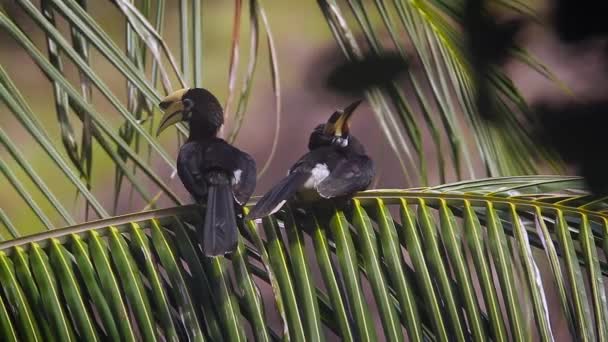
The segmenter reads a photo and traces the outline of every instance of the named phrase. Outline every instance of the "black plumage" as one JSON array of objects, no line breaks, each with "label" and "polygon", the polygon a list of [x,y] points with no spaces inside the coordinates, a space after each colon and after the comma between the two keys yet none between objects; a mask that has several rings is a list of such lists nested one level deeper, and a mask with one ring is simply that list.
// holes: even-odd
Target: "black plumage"
[{"label": "black plumage", "polygon": [[216,136],[223,123],[223,110],[217,99],[207,90],[200,88],[181,90],[168,96],[160,105],[167,112],[159,128],[159,133],[167,127],[180,121],[188,122],[190,130],[188,140],[180,149],[177,162],[178,175],[184,186],[197,203],[206,205],[203,226],[197,228],[202,244],[202,249],[205,255],[210,256],[222,255],[234,251],[238,241],[237,214],[242,213],[242,207],[248,200],[254,191],[256,180],[256,165],[252,157]]},{"label": "black plumage", "polygon": [[349,106],[343,111],[337,111],[330,118],[327,123],[317,126],[311,135],[309,141],[309,152],[300,158],[290,169],[288,175],[277,184],[260,199],[248,215],[248,219],[260,218],[271,214],[277,211],[289,200],[296,196],[304,200],[325,199],[348,196],[358,191],[365,190],[370,184],[374,175],[374,165],[372,160],[368,157],[362,144],[353,136],[349,134],[348,125],[348,119],[360,102],[358,101]]}]

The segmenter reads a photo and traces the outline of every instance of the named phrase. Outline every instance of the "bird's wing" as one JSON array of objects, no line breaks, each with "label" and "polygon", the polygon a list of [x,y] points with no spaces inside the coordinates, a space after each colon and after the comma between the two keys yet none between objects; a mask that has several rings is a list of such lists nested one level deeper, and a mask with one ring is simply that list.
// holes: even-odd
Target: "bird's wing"
[{"label": "bird's wing", "polygon": [[247,216],[248,219],[255,219],[264,217],[272,214],[280,209],[284,204],[288,200],[297,193],[311,177],[315,162],[318,158],[318,153],[309,152],[300,158],[290,169],[288,175],[270,189],[256,204]]},{"label": "bird's wing", "polygon": [[372,181],[374,174],[374,165],[371,159],[366,156],[359,156],[352,158],[344,159],[337,164],[328,177],[323,180],[316,188],[321,197],[328,198],[349,195],[357,191],[365,190]]},{"label": "bird's wing", "polygon": [[264,217],[272,214],[279,210],[284,205],[286,201],[294,195],[310,177],[310,173],[298,172],[292,172],[278,183],[259,200],[246,217],[248,219],[255,219]]},{"label": "bird's wing", "polygon": [[245,205],[255,190],[256,182],[256,164],[253,158],[249,154],[239,151],[240,153],[238,158],[236,167],[233,171],[233,191],[235,200],[241,205]]},{"label": "bird's wing", "polygon": [[186,143],[180,150],[177,162],[177,167],[178,175],[184,186],[193,197],[195,200],[199,201],[206,198],[207,190],[207,186],[204,173],[201,164],[203,149],[198,143]]},{"label": "bird's wing", "polygon": [[202,231],[198,233],[202,235],[202,250],[206,256],[217,256],[232,252],[236,249],[238,238],[238,232],[233,201],[233,196],[229,181],[224,174],[220,174],[217,178],[225,180],[209,185],[205,218]]},{"label": "bird's wing", "polygon": [[213,170],[217,170],[222,171],[228,174],[232,180],[232,191],[236,202],[243,205],[247,202],[255,189],[256,181],[256,164],[252,157],[246,153],[218,138],[206,144],[202,164],[204,169],[208,171]]}]

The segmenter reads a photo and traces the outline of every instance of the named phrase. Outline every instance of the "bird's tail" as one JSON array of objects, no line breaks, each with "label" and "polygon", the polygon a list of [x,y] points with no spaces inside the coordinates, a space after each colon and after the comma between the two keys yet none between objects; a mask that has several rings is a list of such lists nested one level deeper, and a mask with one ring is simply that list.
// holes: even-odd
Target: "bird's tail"
[{"label": "bird's tail", "polygon": [[205,218],[202,233],[202,243],[203,253],[207,256],[218,256],[235,251],[238,241],[238,231],[235,214],[234,202],[231,185],[228,181],[221,184],[210,184],[208,188],[208,194]]},{"label": "bird's tail", "polygon": [[290,197],[294,195],[304,184],[308,179],[310,175],[306,173],[299,172],[295,172],[290,174],[276,185],[259,200],[249,213],[246,218],[251,220],[264,217],[272,214],[278,211]]}]

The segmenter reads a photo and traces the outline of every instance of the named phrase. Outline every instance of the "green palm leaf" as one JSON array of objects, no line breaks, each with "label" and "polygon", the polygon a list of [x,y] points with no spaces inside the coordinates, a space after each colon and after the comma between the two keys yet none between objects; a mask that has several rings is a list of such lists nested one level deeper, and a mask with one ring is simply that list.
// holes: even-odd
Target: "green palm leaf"
[{"label": "green palm leaf", "polygon": [[[531,124],[528,107],[519,90],[502,70],[492,70],[489,83],[499,102],[500,129],[482,120],[475,106],[475,94],[471,66],[466,56],[464,36],[462,30],[464,2],[404,0],[366,2],[350,0],[343,5],[333,0],[319,0],[318,3],[340,48],[349,61],[363,58],[363,50],[379,56],[389,51],[396,51],[413,64],[421,65],[420,72],[412,68],[407,73],[406,82],[413,90],[413,96],[408,97],[402,92],[403,85],[395,82],[383,89],[375,88],[368,91],[367,96],[391,148],[411,183],[428,184],[427,170],[439,169],[441,182],[446,182],[446,173],[453,170],[458,178],[475,178],[476,172],[473,163],[473,156],[480,156],[488,176],[531,174],[538,173],[539,168],[521,156],[538,155],[552,164],[556,157],[538,145],[527,132]],[[525,50],[515,47],[511,54],[514,58],[564,88],[557,78]],[[426,159],[427,145],[436,151],[437,158],[435,162]],[[520,8],[516,1],[505,1],[502,8],[508,10]],[[450,148],[450,159],[441,152],[445,137]],[[423,139],[421,131],[425,129],[431,131],[431,139]],[[474,138],[473,146],[469,146],[466,136],[471,133]],[[420,108],[421,117],[416,117],[413,108]],[[382,43],[386,35],[387,31],[390,43]]]},{"label": "green palm leaf", "polygon": [[[162,177],[161,167],[174,172],[173,158],[163,143],[153,136],[157,103],[166,92],[178,87],[201,86],[207,68],[202,41],[205,13],[200,0],[179,1],[179,67],[163,33],[169,5],[161,0],[106,2],[124,22],[120,40],[103,27],[84,0],[43,0],[39,6],[28,0],[16,0],[9,11],[0,10],[0,27],[35,64],[53,91],[55,122],[51,126],[18,85],[19,72],[0,66],[0,99],[31,141],[42,147],[44,163],[35,163],[23,156],[21,142],[9,128],[0,130],[0,141],[7,152],[0,160],[0,168],[9,185],[34,214],[35,224],[11,220],[17,213],[0,209],[0,220],[13,239],[0,243],[0,331],[3,340],[49,341],[90,340],[280,340],[321,340],[337,336],[345,340],[440,340],[529,340],[537,336],[547,340],[565,335],[582,340],[604,339],[608,334],[605,286],[608,224],[607,199],[590,197],[576,177],[533,176],[485,179],[410,190],[378,190],[359,193],[348,207],[337,210],[283,211],[260,222],[244,222],[237,251],[229,258],[203,258],[192,226],[201,220],[192,206],[182,206],[111,217],[125,200],[155,208],[160,202],[178,206],[182,201],[168,183],[176,176]],[[480,158],[488,175],[526,174],[538,171],[528,156],[539,155],[555,165],[554,156],[536,146],[525,132],[527,105],[511,80],[497,69],[491,76],[491,84],[500,96],[504,130],[485,125],[476,113],[472,77],[459,32],[463,2],[421,1],[347,1],[345,6],[333,1],[317,1],[339,45],[349,59],[358,59],[367,48],[377,55],[389,49],[379,32],[385,30],[398,53],[419,59],[423,73],[408,72],[407,81],[413,92],[411,99],[396,82],[387,89],[372,89],[366,94],[409,184],[426,184],[428,171],[437,167],[443,184],[451,173],[459,179],[474,175],[472,159]],[[260,34],[264,35],[277,113],[271,160],[280,128],[281,102],[277,51],[267,13],[259,0],[235,1],[234,31],[228,85],[227,116],[235,122],[229,138],[234,141],[245,117],[260,53]],[[248,19],[250,49],[242,84],[238,85],[240,23]],[[94,176],[105,171],[101,159],[116,171],[111,199],[99,195]],[[550,71],[519,47],[512,54],[535,71],[558,83]],[[26,17],[40,30],[45,46],[39,46],[14,12]],[[106,63],[127,87],[112,86],[97,62]],[[508,8],[530,16],[530,7],[520,1],[499,1]],[[58,172],[61,192],[43,176],[50,164]],[[77,191],[85,209],[70,209],[74,201],[64,193]],[[69,65],[80,74],[76,83],[65,72]],[[434,162],[424,156],[429,146],[437,152]],[[90,220],[90,211],[102,220],[76,225],[80,220]],[[188,132],[180,125],[178,141]],[[473,132],[472,146],[464,137]],[[240,15],[245,6],[250,16]],[[570,324],[555,326],[561,319]]]},{"label": "green palm leaf", "polygon": [[[60,128],[58,139],[48,131],[53,129],[40,121],[41,115],[32,109],[33,100],[23,96],[14,81],[19,75],[10,70],[0,69],[0,96],[10,111],[37,142],[45,149],[47,154],[73,184],[66,186],[82,194],[86,205],[84,218],[88,219],[89,209],[99,218],[108,217],[110,210],[116,212],[122,199],[129,195],[129,202],[142,202],[142,206],[155,207],[160,197],[167,197],[174,205],[182,202],[160,174],[154,159],[159,158],[175,172],[174,159],[153,133],[156,106],[164,94],[176,87],[187,87],[186,79],[193,80],[192,86],[202,86],[203,64],[202,35],[201,2],[196,0],[180,19],[184,23],[193,22],[194,30],[187,29],[182,32],[184,47],[194,46],[192,50],[184,49],[181,60],[189,65],[179,70],[162,32],[165,15],[165,1],[141,1],[136,5],[129,1],[109,2],[103,6],[115,7],[126,22],[124,29],[126,40],[125,48],[119,47],[115,36],[110,35],[87,9],[86,1],[66,0],[44,0],[40,7],[28,0],[20,0],[11,5],[12,12],[0,11],[0,29],[8,34],[44,74],[54,91],[57,122]],[[48,202],[67,224],[75,224],[73,218],[67,210],[66,200],[52,191],[40,175],[50,171],[38,169],[24,161],[15,147],[15,137],[2,131],[2,143],[10,152],[12,160],[2,161],[2,170],[13,187],[47,228],[62,226],[37,203],[36,189],[40,190]],[[100,202],[91,174],[94,160],[109,158],[115,168],[114,197],[110,204]],[[250,21],[256,25],[261,20],[271,54],[269,60],[277,104],[277,113],[280,113],[280,91],[276,52],[267,16],[259,1],[250,1]],[[48,57],[24,31],[14,13],[23,14],[33,21],[46,38]],[[112,87],[104,75],[108,69],[95,69],[95,64],[89,62],[91,54],[110,65],[111,71],[127,82],[126,102],[122,101],[122,87]],[[246,112],[248,98],[254,83],[252,68],[243,86],[235,119],[240,124]],[[22,168],[36,184],[33,194],[13,171],[13,164]],[[66,75],[65,65],[74,66],[80,75],[80,92]],[[55,23],[63,18],[67,21],[71,35],[67,38]],[[111,109],[100,109],[99,99],[110,102]],[[258,55],[257,49],[249,54],[254,66]],[[260,33],[257,28],[250,39],[257,42]],[[181,125],[178,129],[182,137],[188,131]],[[3,213],[3,222],[10,222],[9,213]],[[82,126],[81,141],[78,140],[77,126]],[[123,183],[131,188],[131,193],[123,192]],[[115,128],[116,121],[120,122],[120,130]],[[160,74],[161,86],[156,85]],[[274,146],[279,129],[277,124]],[[236,138],[236,128],[231,140]]]},{"label": "green palm leaf", "polygon": [[[130,203],[143,203],[142,207],[153,208],[166,196],[169,203],[178,204],[182,201],[170,186],[170,178],[163,177],[155,160],[160,159],[174,172],[174,162],[167,148],[153,136],[157,103],[167,91],[177,87],[201,85],[205,60],[201,42],[204,30],[201,1],[179,1],[179,51],[171,51],[163,31],[170,6],[164,1],[116,1],[102,5],[115,9],[118,16],[124,19],[124,46],[120,46],[121,37],[111,33],[88,8],[86,1],[68,0],[44,0],[40,6],[29,0],[17,0],[10,11],[0,11],[0,26],[17,44],[17,48],[27,53],[44,74],[52,87],[59,131],[55,137],[53,129],[39,119],[42,115],[32,109],[33,100],[24,97],[14,81],[21,76],[10,70],[0,69],[0,95],[10,111],[71,182],[65,186],[83,195],[86,220],[91,210],[99,219],[116,212],[127,195]],[[459,29],[463,18],[462,2],[396,0],[391,2],[374,1],[370,3],[349,0],[345,6],[333,1],[319,1],[319,17],[324,16],[340,46],[349,59],[358,59],[367,48],[377,55],[394,48],[404,56],[419,59],[423,72],[407,71],[407,81],[412,89],[412,97],[404,93],[402,84],[392,84],[388,90],[370,89],[368,97],[386,137],[406,175],[406,184],[428,184],[428,170],[437,169],[441,182],[446,182],[450,173],[459,178],[475,175],[472,160],[481,159],[488,175],[507,175],[535,173],[538,167],[529,162],[529,155],[541,156],[555,167],[556,163],[553,155],[534,144],[524,129],[529,122],[526,102],[508,76],[498,70],[491,75],[492,85],[501,98],[504,130],[485,125],[476,114],[472,78]],[[228,139],[234,141],[243,123],[263,43],[267,45],[269,70],[276,102],[276,126],[268,161],[260,164],[260,175],[266,171],[276,149],[280,129],[281,97],[277,50],[269,19],[261,1],[235,1],[232,42],[225,47],[232,52],[228,73],[227,116],[235,121]],[[25,162],[18,154],[12,131],[0,136],[12,157],[2,161],[4,175],[44,225],[50,228],[74,223],[78,213],[69,213],[66,199],[54,192],[40,175],[48,172]],[[111,201],[100,201],[92,174],[100,172],[95,161],[108,159],[115,169],[114,196]],[[239,80],[241,24],[247,20],[249,24],[249,55],[241,86]],[[515,48],[512,55],[537,72],[558,83],[549,70],[523,49]],[[26,15],[45,37],[46,47],[37,46],[20,25],[15,13]],[[104,76],[106,69],[95,69],[99,62],[107,63],[111,71],[127,83],[127,88],[112,86]],[[518,1],[501,1],[502,8],[530,16],[530,7]],[[65,75],[69,65],[79,72],[78,87]],[[22,168],[36,184],[33,190],[19,179]],[[59,28],[58,23],[65,19],[70,30],[68,36]],[[427,159],[428,147],[436,152],[436,160]],[[57,212],[50,213],[39,200],[47,202]],[[382,32],[386,32],[392,45],[383,44]],[[469,147],[465,136],[473,132],[473,145]],[[100,109],[99,100],[110,102],[111,107]],[[1,220],[9,222],[11,213],[5,212]],[[179,126],[179,137],[187,133],[185,127]],[[423,136],[426,129],[430,132],[430,140]],[[240,15],[247,9],[249,16]],[[360,38],[353,33],[362,31]]]},{"label": "green palm leaf", "polygon": [[[5,310],[0,310],[4,331],[31,339],[49,333],[57,339],[123,335],[136,325],[144,340],[154,340],[159,332],[168,339],[244,339],[244,325],[251,325],[256,340],[268,340],[282,336],[297,340],[338,336],[348,340],[374,339],[380,336],[401,341],[403,328],[412,340],[527,339],[537,335],[549,340],[563,333],[586,341],[605,335],[606,294],[604,284],[608,270],[601,246],[608,228],[604,200],[586,196],[578,178],[538,176],[480,180],[412,190],[376,190],[359,193],[348,210],[294,217],[287,209],[262,222],[267,238],[260,238],[255,231],[247,228],[230,265],[225,258],[203,258],[194,242],[190,224],[199,220],[190,207],[155,210],[47,232],[0,243],[2,288]],[[273,329],[265,308],[276,310],[286,323],[278,330]],[[556,260],[560,266],[541,270],[538,265],[544,260]],[[567,317],[573,317],[573,325],[559,326],[553,324]],[[326,286],[322,287],[311,276],[320,271]],[[305,246],[309,235],[317,246],[314,253]],[[37,315],[30,309],[40,303],[46,315]],[[236,273],[235,284],[226,276],[232,267]],[[527,307],[533,315],[527,322],[522,314]],[[371,321],[371,313],[378,310],[380,322]],[[65,329],[39,329],[60,324]],[[222,330],[211,328],[217,319]],[[514,264],[522,262],[523,274]],[[548,298],[554,288],[559,295]],[[288,247],[282,243],[287,236]]]}]

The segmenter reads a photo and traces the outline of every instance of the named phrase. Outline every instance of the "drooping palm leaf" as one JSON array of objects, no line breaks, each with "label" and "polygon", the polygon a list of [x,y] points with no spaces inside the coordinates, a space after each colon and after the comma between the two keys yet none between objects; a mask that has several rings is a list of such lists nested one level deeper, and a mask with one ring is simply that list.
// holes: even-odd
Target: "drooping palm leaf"
[{"label": "drooping palm leaf", "polygon": [[[578,178],[537,176],[480,180],[412,190],[378,190],[359,193],[346,211],[316,212],[283,211],[262,222],[265,235],[261,237],[252,222],[247,222],[237,252],[230,258],[203,258],[189,223],[200,220],[191,206],[132,214],[0,243],[0,270],[3,308],[0,312],[2,336],[17,336],[27,340],[62,333],[63,338],[109,338],[134,339],[130,332],[138,330],[144,340],[154,340],[159,332],[165,339],[238,340],[249,334],[262,342],[288,335],[292,340],[321,339],[336,335],[346,340],[403,340],[403,328],[410,340],[528,340],[537,336],[550,341],[559,335],[590,341],[608,334],[604,318],[607,313],[604,281],[608,272],[604,257],[608,227],[605,198],[592,198],[585,193]],[[272,329],[267,310],[278,310],[282,329]],[[235,269],[235,283],[227,276],[230,268]],[[375,323],[370,316],[377,311],[381,322]],[[65,329],[45,329],[60,323]],[[314,251],[308,243],[307,235],[313,239]],[[558,325],[563,318],[572,324]],[[323,279],[314,279],[318,270]],[[540,268],[548,261],[550,269]]]},{"label": "drooping palm leaf", "polygon": [[[372,88],[366,93],[385,135],[411,184],[428,184],[427,170],[438,169],[442,184],[446,181],[448,173],[455,173],[457,179],[474,177],[480,173],[474,159],[481,159],[484,171],[480,174],[490,176],[532,174],[540,172],[538,166],[529,161],[529,155],[539,156],[556,169],[555,156],[537,145],[526,129],[531,126],[528,106],[519,90],[505,72],[496,68],[491,71],[488,84],[497,95],[499,124],[485,122],[476,108],[474,76],[471,63],[467,58],[465,36],[463,32],[464,8],[465,1],[435,1],[403,0],[366,2],[349,0],[344,3],[331,0],[319,0],[318,3],[340,48],[348,60],[358,60],[367,55],[378,56],[395,51],[412,63],[404,83],[413,91],[411,95],[403,93],[404,85],[396,81],[381,88]],[[563,87],[554,75],[522,48],[516,46],[511,53],[514,59]],[[521,7],[517,1],[500,1],[499,8],[513,10]],[[426,159],[429,147],[436,152],[436,161]],[[424,129],[430,132],[430,139],[422,137]],[[449,145],[449,158],[441,151]],[[472,144],[465,139],[469,134],[475,139]],[[529,9],[522,14],[530,16]]]},{"label": "drooping palm leaf", "polygon": [[[189,86],[202,86],[203,69],[205,65],[202,46],[203,25],[201,1],[182,1],[182,5],[188,7],[180,18],[184,28],[181,33],[182,50],[182,69],[178,66],[163,37],[163,25],[166,14],[165,1],[108,1],[102,5],[108,10],[117,9],[116,14],[124,21],[125,47],[118,46],[119,37],[111,36],[98,20],[104,19],[88,12],[87,2],[83,0],[44,0],[39,5],[29,0],[21,0],[8,4],[10,11],[0,11],[0,29],[16,43],[16,47],[25,51],[47,79],[53,90],[59,135],[52,135],[54,127],[43,124],[39,118],[44,115],[33,110],[34,99],[23,97],[15,82],[20,76],[15,70],[0,69],[2,100],[26,130],[46,151],[49,156],[69,178],[71,184],[65,185],[81,194],[86,203],[85,220],[106,217],[110,212],[134,210],[133,203],[154,208],[160,198],[167,198],[169,203],[178,204],[182,202],[170,187],[168,181],[159,175],[164,166],[175,172],[174,160],[168,151],[153,134],[157,104],[168,90]],[[15,138],[10,131],[2,135],[3,144],[10,152],[4,169],[8,173],[13,165],[23,168],[35,184],[34,195],[25,194],[27,187],[21,187],[26,203],[40,201],[43,209],[47,203],[58,212],[65,223],[56,222],[53,215],[46,221],[44,209],[36,212],[49,228],[75,222],[65,209],[69,205],[64,199],[55,195],[40,175],[48,172],[27,164],[14,153]],[[250,22],[261,22],[269,48],[271,70],[277,103],[277,115],[280,115],[280,91],[276,53],[267,16],[260,1],[250,1]],[[92,178],[94,160],[108,158],[115,168],[114,195],[111,201],[101,201]],[[253,71],[251,69],[239,97],[238,114],[234,119],[238,127],[246,112],[248,98],[253,84]],[[38,46],[20,25],[22,15],[33,21],[46,40],[46,46]],[[127,85],[125,95],[123,87],[112,87],[104,76],[108,71],[123,79]],[[81,78],[75,85],[66,74],[65,69],[74,66]],[[64,19],[70,28],[68,36],[61,29],[59,24]],[[256,48],[248,57],[253,66],[259,54]],[[96,69],[95,65],[100,61],[108,63],[112,67]],[[110,111],[99,104],[107,100],[111,105]],[[177,129],[182,136],[188,132],[181,124]],[[257,42],[260,32],[256,29],[251,39]],[[11,183],[20,185],[20,177],[13,177]],[[45,195],[43,201],[35,194],[39,190]],[[128,195],[129,208],[121,206]],[[233,97],[237,89],[231,87],[229,97]],[[95,63],[89,63],[92,53],[96,58]],[[165,163],[160,166],[156,162],[159,158]],[[94,215],[89,218],[89,207]],[[235,138],[239,128],[230,137]],[[97,172],[106,170],[95,167]],[[230,81],[235,85],[237,77]],[[76,218],[81,213],[72,213]],[[274,142],[278,136],[278,125]]]},{"label": "drooping palm leaf", "polygon": [[[161,195],[178,205],[181,201],[152,165],[159,159],[165,168],[174,169],[170,155],[153,135],[155,105],[168,89],[201,84],[205,66],[202,45],[201,1],[180,1],[180,68],[162,37],[165,1],[107,1],[125,21],[125,46],[121,48],[88,11],[85,0],[44,0],[41,8],[29,0],[19,0],[14,3],[43,33],[47,46],[37,46],[8,12],[0,12],[0,28],[28,54],[55,88],[59,136],[52,136],[13,81],[20,74],[0,67],[0,97],[10,111],[102,221],[73,226],[78,219],[38,175],[40,169],[23,157],[11,131],[0,131],[10,164],[1,159],[3,173],[48,229],[57,226],[44,211],[48,203],[70,227],[15,239],[32,228],[10,221],[15,214],[0,209],[0,220],[14,240],[0,244],[0,334],[6,340],[213,340],[243,340],[250,335],[261,341],[285,338],[318,340],[336,335],[346,340],[402,340],[406,333],[410,340],[529,339],[536,335],[549,339],[560,331],[584,341],[606,336],[605,255],[608,251],[605,199],[590,198],[580,189],[579,179],[531,177],[484,180],[421,189],[361,192],[346,212],[284,212],[264,220],[260,232],[253,221],[245,223],[237,252],[230,258],[204,259],[188,222],[199,220],[188,206],[109,218],[124,192],[122,182],[129,185],[152,207]],[[441,174],[471,171],[470,147],[464,145],[465,126],[475,133],[475,144],[490,174],[510,174],[536,170],[525,155],[512,155],[513,150],[535,151],[521,130],[499,131],[483,126],[475,115],[472,85],[452,21],[457,23],[461,14],[454,2],[427,1],[374,2],[376,10],[401,54],[407,54],[401,31],[406,33],[424,67],[423,77],[407,75],[417,100],[411,104],[395,83],[388,97],[377,88],[369,93],[384,130],[403,164],[419,166],[409,177],[412,183],[423,182],[432,164],[424,158],[423,129],[430,129]],[[268,20],[259,0],[248,1],[252,53],[233,117],[237,122],[243,119],[256,65],[259,35],[265,32],[279,116],[280,104],[277,59]],[[110,205],[100,200],[90,186],[92,165],[103,155],[116,167],[115,195]],[[494,81],[509,107],[503,106],[511,128],[518,127],[526,104],[506,76],[496,73]],[[319,1],[340,43],[353,59],[359,54],[340,8],[333,2]],[[356,0],[347,2],[369,45],[379,54],[383,48],[370,15],[372,7]],[[92,54],[110,64],[126,83],[127,93],[109,86],[87,57]],[[43,196],[36,200],[12,169],[21,168]],[[71,63],[81,75],[75,85],[60,67]],[[523,51],[517,55],[541,73],[552,76]],[[67,21],[70,39],[56,27],[53,18]],[[91,91],[112,106],[103,111],[91,97]],[[279,327],[268,317],[268,310],[278,310]],[[567,328],[553,325],[561,317],[572,323]],[[451,163],[440,149],[448,142]],[[546,298],[553,286],[558,298]],[[82,122],[81,142],[78,138],[78,120]],[[233,76],[230,91],[238,91]],[[551,269],[539,269],[545,260]],[[459,121],[461,111],[467,125]]]}]

